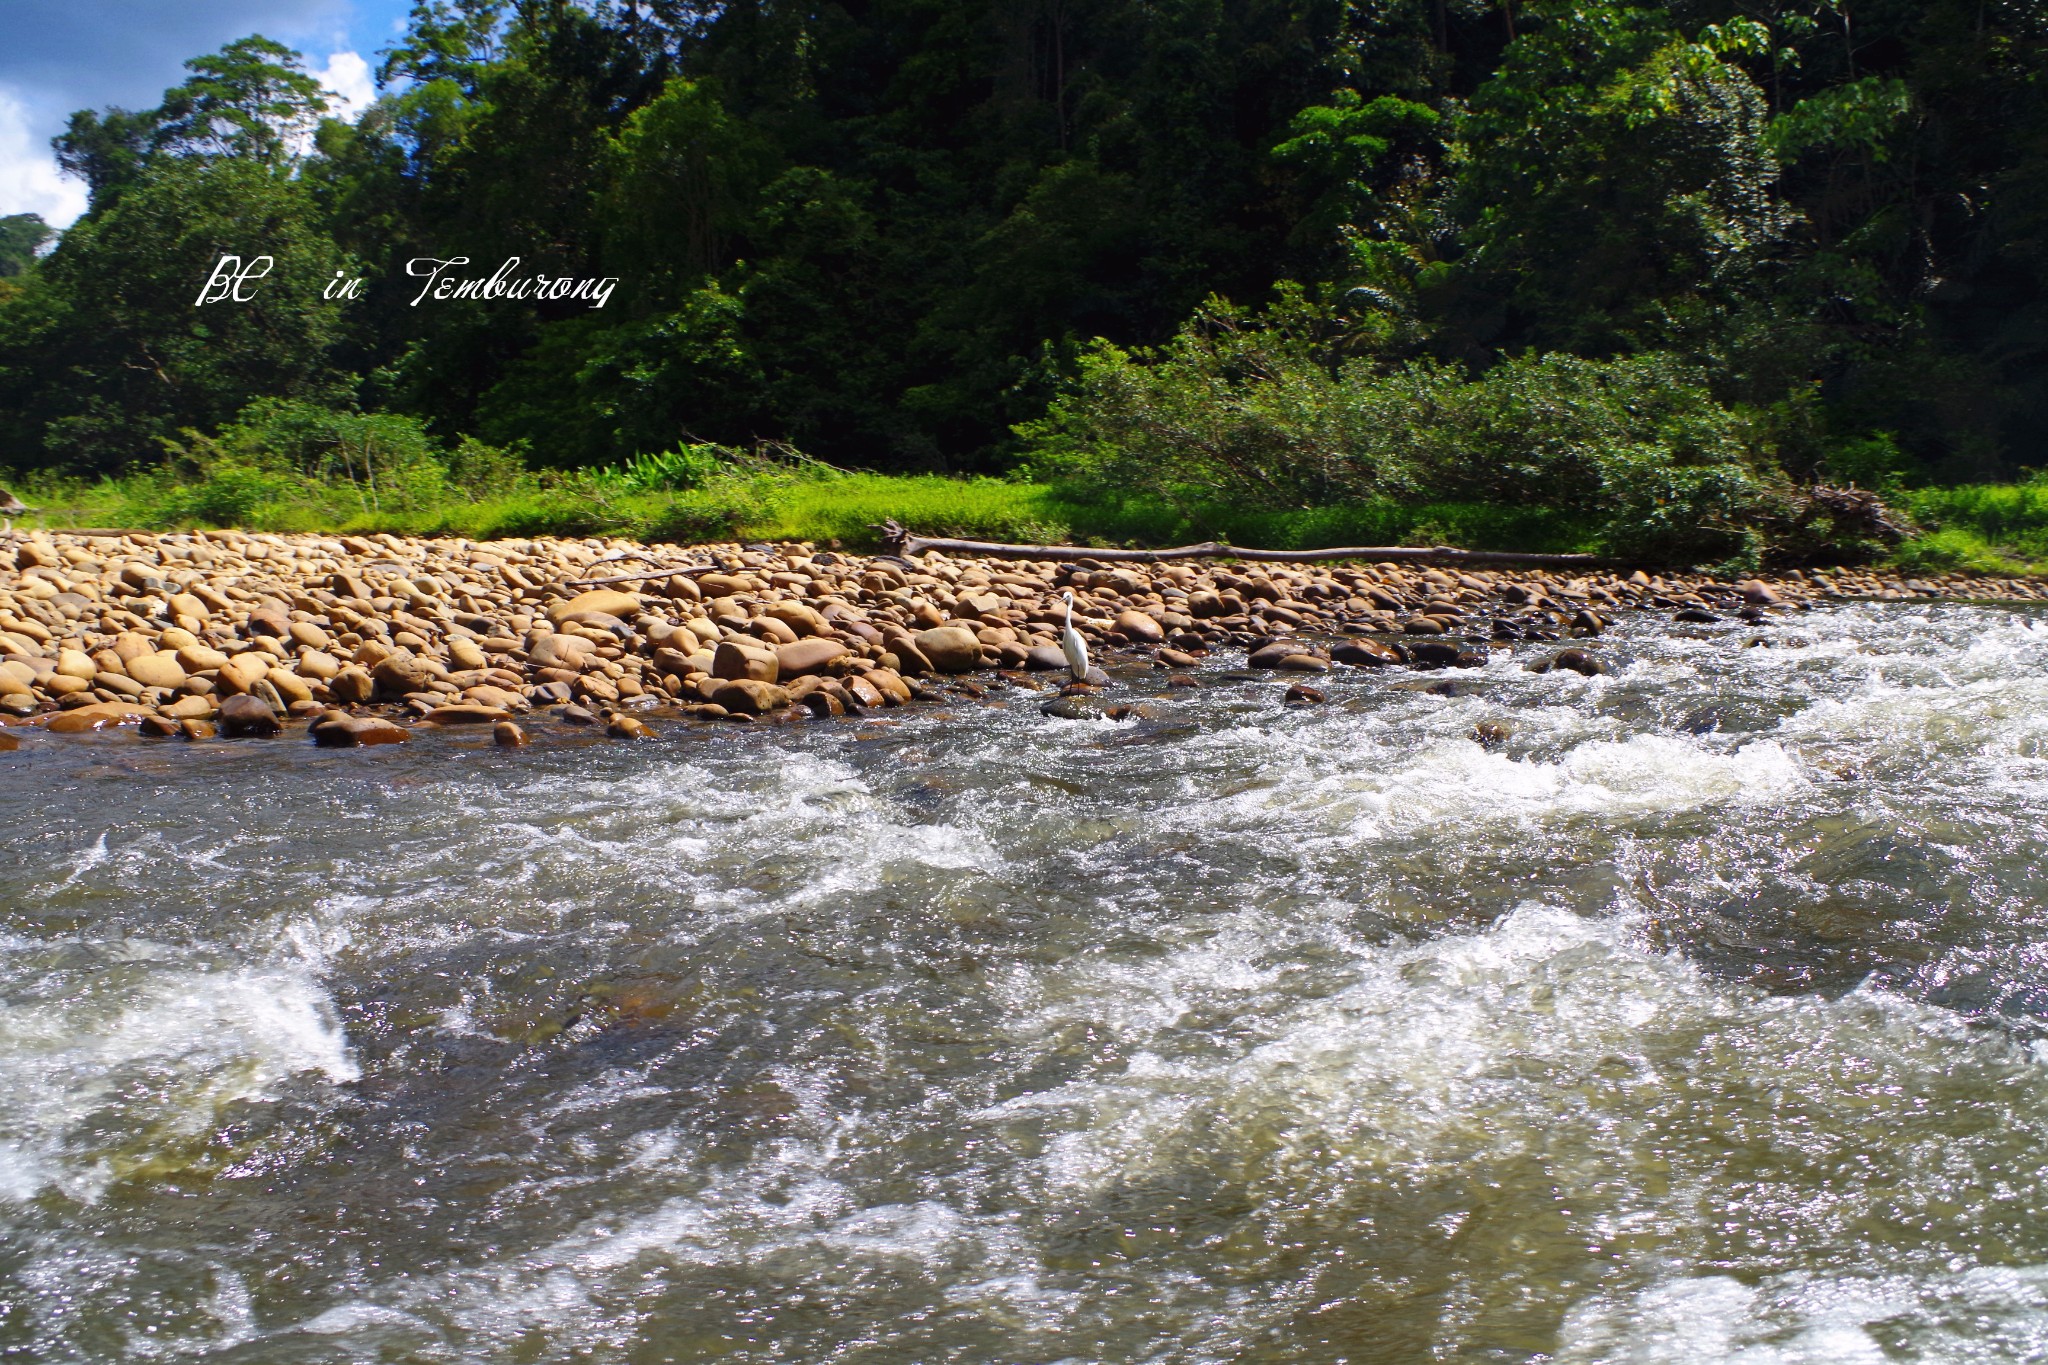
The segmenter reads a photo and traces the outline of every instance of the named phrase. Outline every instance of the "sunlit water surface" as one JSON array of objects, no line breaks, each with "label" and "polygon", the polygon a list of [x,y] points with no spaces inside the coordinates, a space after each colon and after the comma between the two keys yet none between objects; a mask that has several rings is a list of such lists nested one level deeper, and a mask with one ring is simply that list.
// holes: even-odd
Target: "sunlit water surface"
[{"label": "sunlit water surface", "polygon": [[[1280,683],[1209,668],[1193,693],[1122,681],[1155,715],[1127,724],[1045,719],[1032,696],[775,729],[672,726],[651,746],[552,739],[512,753],[465,734],[375,750],[52,738],[0,763],[0,1360],[824,1362],[1982,1361],[2048,1353],[2048,620],[1992,607],[1902,605],[1826,608],[1754,630],[1631,622],[1604,644],[1614,676],[1526,672],[1527,650],[1468,674],[1331,674],[1324,707],[1283,707]],[[1495,750],[1470,738],[1488,720],[1512,731]]]}]

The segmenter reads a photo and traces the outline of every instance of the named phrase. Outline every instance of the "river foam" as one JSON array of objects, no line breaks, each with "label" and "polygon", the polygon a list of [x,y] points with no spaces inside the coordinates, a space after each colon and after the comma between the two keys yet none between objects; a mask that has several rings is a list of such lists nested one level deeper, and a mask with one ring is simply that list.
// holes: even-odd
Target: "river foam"
[{"label": "river foam", "polygon": [[1610,674],[1531,673],[1517,654],[1472,671],[1328,675],[1323,707],[1283,706],[1280,683],[1209,671],[1193,695],[1123,683],[1155,716],[1126,724],[1050,721],[1032,705],[760,732],[704,728],[650,746],[545,744],[509,755],[447,739],[365,756],[223,746],[213,769],[123,763],[113,740],[40,777],[38,822],[1,826],[0,892],[21,908],[0,942],[0,1084],[25,1097],[1,1114],[0,1271],[18,1292],[0,1344],[38,1358],[372,1359],[1257,1361],[2002,1359],[2040,1352],[2048,1326],[2048,998],[2042,742],[2048,639],[2023,613],[1918,604],[1836,608],[1691,635],[1630,623],[1600,643]]}]

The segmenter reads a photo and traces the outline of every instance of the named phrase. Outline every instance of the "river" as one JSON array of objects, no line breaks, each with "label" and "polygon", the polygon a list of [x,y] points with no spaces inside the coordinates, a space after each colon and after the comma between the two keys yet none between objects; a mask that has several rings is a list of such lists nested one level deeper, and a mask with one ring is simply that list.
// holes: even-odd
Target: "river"
[{"label": "river", "polygon": [[1025,692],[781,728],[669,724],[651,745],[549,729],[526,751],[460,732],[372,750],[38,736],[0,766],[0,1360],[822,1362],[1984,1361],[2048,1353],[2048,621],[2036,610],[1906,602],[1825,606],[1756,628],[1626,620],[1597,645],[1614,673],[1528,672],[1533,645],[1470,672],[1333,672],[1323,706],[1283,706],[1282,683],[1209,665],[1192,691],[1123,676],[1144,720],[1053,720]]}]

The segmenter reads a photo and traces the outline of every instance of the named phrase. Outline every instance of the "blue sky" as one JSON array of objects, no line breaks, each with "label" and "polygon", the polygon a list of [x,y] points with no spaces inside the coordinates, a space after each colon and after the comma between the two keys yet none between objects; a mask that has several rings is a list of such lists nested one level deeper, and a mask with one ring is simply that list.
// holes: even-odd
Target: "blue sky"
[{"label": "blue sky", "polygon": [[0,215],[33,211],[64,227],[86,206],[83,187],[60,176],[47,144],[76,109],[101,106],[150,107],[186,75],[182,62],[256,31],[304,52],[307,66],[352,104],[368,99],[378,52],[401,31],[412,0],[5,0],[0,9]]}]

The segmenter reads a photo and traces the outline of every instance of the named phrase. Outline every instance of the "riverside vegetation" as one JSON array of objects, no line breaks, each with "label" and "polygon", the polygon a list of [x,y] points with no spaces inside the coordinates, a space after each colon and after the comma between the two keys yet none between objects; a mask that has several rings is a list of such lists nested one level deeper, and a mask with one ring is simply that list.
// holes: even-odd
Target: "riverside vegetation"
[{"label": "riverside vegetation", "polygon": [[[1858,571],[1729,584],[1696,576],[1515,574],[1394,567],[1116,566],[844,555],[805,544],[644,548],[596,540],[470,541],[202,532],[87,536],[10,534],[0,545],[0,717],[65,735],[139,724],[144,734],[193,740],[272,736],[303,722],[318,745],[350,747],[405,741],[411,727],[489,725],[500,745],[527,743],[517,717],[537,709],[562,722],[600,722],[618,739],[654,739],[650,718],[744,721],[842,717],[906,704],[944,685],[952,696],[982,697],[992,685],[1042,690],[1036,676],[1069,670],[1057,640],[1061,592],[1076,594],[1075,624],[1132,693],[1163,669],[1167,688],[1201,685],[1187,670],[1239,648],[1248,667],[1298,677],[1285,699],[1311,705],[1323,697],[1305,678],[1331,670],[1483,666],[1490,650],[1534,647],[1528,666],[1599,674],[1606,666],[1587,646],[1623,610],[1663,610],[1688,627],[1733,626],[1726,643],[1742,647],[1741,623],[1832,597],[1966,597],[2041,600],[2048,587],[1983,579],[1895,582]],[[1113,679],[1100,668],[1061,687],[1045,714],[1070,721],[1143,715],[1143,699],[1098,697]],[[19,731],[0,733],[0,749],[19,749]]]},{"label": "riverside vegetation", "polygon": [[[2047,293],[2043,10],[2014,0],[1869,5],[1530,0],[1215,5],[1020,1],[854,9],[433,0],[382,56],[383,97],[344,124],[294,52],[254,35],[201,58],[155,109],[80,111],[57,145],[92,206],[59,240],[24,215],[0,232],[0,457],[59,522],[100,525],[835,540],[858,546],[872,520],[1009,539],[1449,540],[1477,547],[1598,549],[1658,566],[1756,568],[1892,559],[1907,572],[2012,570],[2040,558]],[[610,300],[421,301],[406,261],[461,258],[618,283]],[[265,252],[278,262],[247,303],[192,305],[220,254]],[[1879,495],[1891,533],[1816,491],[1845,486]]]}]

